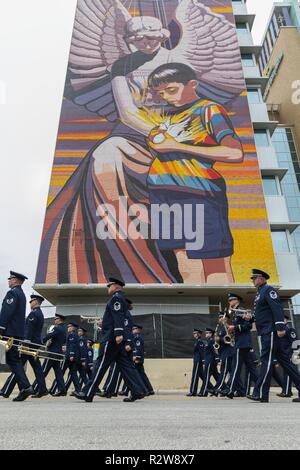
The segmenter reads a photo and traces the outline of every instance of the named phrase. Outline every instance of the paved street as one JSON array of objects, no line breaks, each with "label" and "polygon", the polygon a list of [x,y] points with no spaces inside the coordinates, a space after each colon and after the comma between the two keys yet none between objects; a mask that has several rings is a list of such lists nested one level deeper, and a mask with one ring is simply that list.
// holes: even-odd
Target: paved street
[{"label": "paved street", "polygon": [[0,399],[0,449],[103,449],[107,450],[178,449],[184,450],[205,449],[300,449],[300,405],[291,403],[291,399],[283,400],[272,397],[272,403],[268,404],[253,403],[245,399],[241,400],[186,398],[183,393],[165,393],[134,403],[124,404],[121,398],[113,399],[96,399],[93,404],[80,402],[73,398],[45,398],[39,401],[30,399],[24,403],[12,403],[11,400]]}]

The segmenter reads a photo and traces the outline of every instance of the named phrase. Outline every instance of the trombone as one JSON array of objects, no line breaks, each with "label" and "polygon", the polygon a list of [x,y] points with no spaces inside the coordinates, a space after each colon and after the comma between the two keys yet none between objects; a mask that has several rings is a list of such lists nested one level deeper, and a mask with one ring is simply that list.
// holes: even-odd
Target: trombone
[{"label": "trombone", "polygon": [[35,343],[29,342],[25,340],[16,339],[12,337],[0,336],[0,345],[4,346],[7,353],[13,346],[17,348],[19,353],[25,355],[33,357],[35,360],[42,359],[49,359],[60,362],[64,362],[65,358],[64,354],[56,353],[47,351],[47,346]]}]

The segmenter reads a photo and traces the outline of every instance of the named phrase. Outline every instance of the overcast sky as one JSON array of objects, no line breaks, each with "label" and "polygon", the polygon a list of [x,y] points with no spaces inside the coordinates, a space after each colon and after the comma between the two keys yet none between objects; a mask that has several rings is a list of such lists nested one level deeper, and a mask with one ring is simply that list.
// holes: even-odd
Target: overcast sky
[{"label": "overcast sky", "polygon": [[[34,280],[46,202],[55,145],[73,23],[76,4],[76,0],[0,0],[0,152],[0,189],[1,193],[0,206],[0,301],[5,293],[9,269],[14,269],[27,274],[30,279],[26,286],[26,293],[30,293]],[[253,35],[256,43],[260,43],[273,2],[272,0],[247,0],[249,12],[257,14]],[[6,100],[3,104],[4,92],[6,86]]]}]

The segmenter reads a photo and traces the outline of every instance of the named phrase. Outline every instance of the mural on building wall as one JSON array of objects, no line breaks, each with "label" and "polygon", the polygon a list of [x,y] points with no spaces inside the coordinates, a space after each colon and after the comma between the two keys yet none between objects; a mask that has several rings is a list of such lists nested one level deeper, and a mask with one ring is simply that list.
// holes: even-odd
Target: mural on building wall
[{"label": "mural on building wall", "polygon": [[255,266],[271,272],[273,282],[278,281],[252,128],[231,0],[78,0],[56,149],[36,280],[37,283],[105,283],[108,275],[120,276],[128,283],[249,284],[249,270]]}]

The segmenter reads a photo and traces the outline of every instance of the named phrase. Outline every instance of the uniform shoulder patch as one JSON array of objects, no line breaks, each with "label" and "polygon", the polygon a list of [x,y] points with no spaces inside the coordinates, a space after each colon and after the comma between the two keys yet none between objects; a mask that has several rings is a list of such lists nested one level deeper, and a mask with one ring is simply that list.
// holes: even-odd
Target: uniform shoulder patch
[{"label": "uniform shoulder patch", "polygon": [[7,304],[10,305],[14,302],[14,298],[10,298],[6,300]]},{"label": "uniform shoulder patch", "polygon": [[114,311],[120,311],[121,309],[121,303],[119,301],[115,301],[113,304],[113,307]]},{"label": "uniform shoulder patch", "polygon": [[278,297],[278,295],[276,291],[275,290],[271,290],[269,293],[269,296],[273,299],[277,299]]},{"label": "uniform shoulder patch", "polygon": [[290,334],[290,335],[292,339],[296,339],[297,337],[297,335],[293,330]]}]

